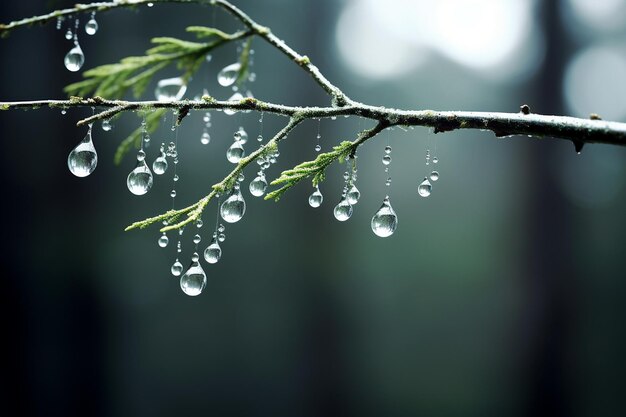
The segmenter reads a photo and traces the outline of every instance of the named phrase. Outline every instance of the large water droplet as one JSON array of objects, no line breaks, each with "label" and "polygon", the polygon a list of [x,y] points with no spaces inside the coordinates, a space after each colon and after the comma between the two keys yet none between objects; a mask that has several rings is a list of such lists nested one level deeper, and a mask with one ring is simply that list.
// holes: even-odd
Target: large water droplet
[{"label": "large water droplet", "polygon": [[437,171],[432,171],[430,175],[430,180],[435,181],[437,181],[439,178],[439,172]]},{"label": "large water droplet", "polygon": [[309,204],[311,207],[316,208],[320,207],[323,201],[323,196],[319,189],[319,185],[314,192],[310,195],[308,200]]},{"label": "large water droplet", "polygon": [[144,159],[140,159],[139,154],[137,159],[138,159],[136,167],[129,174],[127,178],[127,186],[130,192],[136,195],[144,195],[149,191],[153,184],[153,177],[151,172],[149,168]]},{"label": "large water droplet", "polygon": [[162,150],[159,156],[160,157],[157,157],[153,163],[152,167],[155,174],[160,175],[164,174],[166,171],[168,167],[168,162],[166,158],[165,152]]},{"label": "large water droplet", "polygon": [[344,221],[348,220],[351,216],[353,212],[353,208],[351,204],[344,198],[334,207],[334,215],[336,219],[340,221]]},{"label": "large water droplet", "polygon": [[227,151],[226,156],[227,156],[227,160],[232,163],[239,163],[240,160],[244,157],[245,153],[245,151],[240,141],[235,141],[229,148]]},{"label": "large water droplet", "polygon": [[357,203],[360,197],[360,192],[355,185],[352,185],[352,186],[347,193],[346,198],[348,202],[352,205],[358,204]]},{"label": "large water droplet", "polygon": [[194,254],[196,260],[192,262],[190,266],[180,280],[180,284],[181,288],[186,295],[192,296],[196,296],[200,294],[206,286],[207,280],[206,274],[197,260],[197,254]]},{"label": "large water droplet", "polygon": [[[237,92],[236,92],[227,100],[230,101],[238,102],[244,99],[244,97],[241,93]],[[238,111],[234,109],[224,109],[224,114],[229,115],[234,115]]]},{"label": "large water droplet", "polygon": [[180,276],[183,270],[183,266],[181,262],[177,259],[176,260],[170,270],[173,276]]},{"label": "large water droplet", "polygon": [[233,85],[237,79],[242,65],[238,62],[229,65],[225,67],[219,72],[217,77],[218,83],[222,86],[227,87]]},{"label": "large water droplet", "polygon": [[245,213],[246,208],[246,204],[240,189],[234,189],[230,196],[223,202],[220,208],[220,215],[225,221],[229,223],[233,223],[237,222],[242,218]]},{"label": "large water droplet", "polygon": [[169,241],[169,239],[165,233],[163,233],[158,240],[158,245],[163,248],[164,248],[168,245]]},{"label": "large water droplet", "polygon": [[85,32],[89,35],[93,35],[97,32],[98,28],[98,24],[96,20],[92,17],[85,25]]},{"label": "large water droplet", "polygon": [[371,221],[371,227],[373,232],[380,237],[387,237],[392,235],[396,230],[398,222],[397,216],[391,205],[388,197],[386,197],[383,202],[379,210],[376,212]]},{"label": "large water droplet", "polygon": [[249,188],[250,192],[253,196],[258,197],[263,196],[268,185],[266,179],[264,175],[258,175],[254,180],[250,182]]},{"label": "large water droplet", "polygon": [[390,155],[389,154],[385,154],[382,159],[382,161],[384,165],[388,165],[390,164],[392,159]]},{"label": "large water droplet", "polygon": [[91,174],[95,169],[97,165],[97,154],[92,141],[92,136],[91,134],[92,128],[90,124],[88,132],[84,139],[71,151],[68,157],[68,166],[71,173],[78,177],[85,177]]},{"label": "large water droplet", "polygon": [[211,242],[209,246],[205,249],[204,253],[204,257],[206,261],[210,264],[215,264],[220,260],[222,252],[221,248],[216,238],[214,237]]},{"label": "large water droplet", "polygon": [[113,126],[110,120],[109,119],[105,119],[104,121],[103,119],[101,126],[103,131],[111,131],[113,127]]},{"label": "large water droplet", "polygon": [[181,99],[185,93],[187,89],[186,85],[181,77],[175,77],[173,78],[163,79],[158,82],[155,91],[155,96],[158,101],[176,101]]},{"label": "large water droplet", "polygon": [[427,197],[431,195],[432,186],[430,182],[429,182],[427,178],[424,178],[424,181],[419,185],[418,190],[418,194],[423,197]]},{"label": "large water droplet", "polygon": [[82,67],[84,63],[85,57],[80,45],[76,42],[74,47],[67,53],[64,59],[64,62],[66,69],[72,72],[78,72]]}]

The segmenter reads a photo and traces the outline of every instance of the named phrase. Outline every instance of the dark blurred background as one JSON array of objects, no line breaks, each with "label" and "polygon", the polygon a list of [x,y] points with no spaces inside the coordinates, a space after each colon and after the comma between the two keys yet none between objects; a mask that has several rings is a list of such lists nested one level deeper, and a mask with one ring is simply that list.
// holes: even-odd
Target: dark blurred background
[{"label": "dark blurred background", "polygon": [[[117,143],[139,124],[137,116],[124,115],[109,133],[96,124],[93,137],[101,161],[91,177],[78,179],[67,171],[66,157],[87,130],[74,125],[91,110],[0,111],[3,226],[1,310],[4,346],[0,415],[67,416],[143,416],[204,415],[237,416],[624,416],[625,330],[626,148],[589,144],[579,156],[568,141],[519,138],[497,139],[490,133],[467,131],[434,135],[428,129],[396,130],[368,142],[359,152],[359,187],[363,195],[350,222],[338,223],[331,214],[341,192],[343,167],[332,166],[322,187],[326,202],[315,211],[306,204],[311,186],[302,183],[276,204],[251,197],[246,186],[255,171],[246,171],[245,196],[249,207],[243,221],[227,227],[221,262],[204,266],[210,281],[202,296],[186,297],[168,271],[175,257],[174,234],[167,249],[157,247],[158,230],[123,233],[125,225],[170,208],[171,169],[143,198],[132,196],[124,182],[135,161],[130,154],[119,168],[111,163]],[[368,103],[411,109],[518,111],[525,102],[537,113],[588,116],[592,111],[608,119],[626,122],[626,0],[491,0],[337,1],[235,0],[236,4],[304,54],[351,97]],[[228,31],[239,27],[227,14],[207,7],[159,5],[139,11],[119,10],[96,16],[101,28],[95,36],[80,34],[87,69],[145,51],[152,36],[181,36],[188,25],[215,25]],[[53,24],[16,31],[0,43],[0,100],[63,98],[62,87],[81,78],[63,67],[63,57],[72,44],[63,38],[67,23],[58,32]],[[258,115],[213,113],[212,143],[201,146],[202,113],[188,116],[179,132],[180,159],[177,207],[194,202],[226,173],[225,153],[239,124],[250,132],[249,151],[259,130]],[[261,41],[254,41],[256,82],[248,85],[257,98],[289,104],[327,104],[327,98],[303,72]],[[386,193],[381,156],[388,141],[393,147],[391,200],[399,218],[399,228],[390,239],[375,238],[368,223]],[[292,133],[269,177],[315,155],[317,122],[307,122]],[[234,46],[218,50],[192,81],[186,96],[191,98],[206,88],[214,97],[227,98],[232,92],[216,84],[217,71],[237,58]],[[69,6],[73,1],[0,2],[0,20],[4,22]],[[343,119],[321,121],[322,148],[353,137],[368,121]],[[441,177],[427,200],[418,196],[415,188],[431,167],[423,165],[426,148],[438,157]],[[210,239],[216,206],[212,203],[204,215],[202,250]],[[159,144],[173,139],[166,126],[153,136],[148,159],[156,158]],[[266,114],[262,131],[267,137],[283,125],[286,119]],[[183,264],[190,262],[192,230],[183,239]],[[173,67],[162,78],[178,75]]]}]

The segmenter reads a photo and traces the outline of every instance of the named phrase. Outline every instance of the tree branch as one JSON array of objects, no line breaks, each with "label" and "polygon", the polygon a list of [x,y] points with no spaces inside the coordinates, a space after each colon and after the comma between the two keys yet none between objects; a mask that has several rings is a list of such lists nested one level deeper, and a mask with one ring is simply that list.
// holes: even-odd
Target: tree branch
[{"label": "tree branch", "polygon": [[437,133],[463,129],[491,130],[498,137],[516,136],[553,137],[583,143],[599,143],[626,146],[626,123],[613,122],[594,119],[585,119],[562,116],[516,113],[451,111],[437,111],[429,110],[411,111],[371,106],[355,102],[344,107],[308,107],[280,105],[251,98],[247,98],[240,101],[219,101],[206,96],[200,101],[183,100],[169,102],[145,101],[106,100],[98,97],[85,99],[79,98],[72,98],[68,100],[51,100],[0,102],[0,110],[19,109],[35,109],[44,106],[56,108],[89,107],[104,107],[109,109],[79,121],[77,127],[99,120],[107,119],[121,112],[164,108],[171,109],[202,110],[219,109],[250,110],[275,114],[291,117],[298,115],[305,119],[329,118],[346,115],[359,116],[390,125],[431,127]]}]

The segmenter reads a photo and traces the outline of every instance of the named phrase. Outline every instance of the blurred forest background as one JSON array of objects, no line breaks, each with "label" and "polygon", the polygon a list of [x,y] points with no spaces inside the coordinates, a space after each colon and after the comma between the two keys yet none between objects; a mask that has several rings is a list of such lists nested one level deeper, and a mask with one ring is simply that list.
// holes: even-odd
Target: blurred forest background
[{"label": "blurred forest background", "polygon": [[[497,139],[490,133],[467,131],[434,135],[427,129],[386,132],[359,149],[359,186],[363,195],[350,222],[338,223],[331,214],[341,192],[343,167],[333,166],[322,186],[324,205],[315,211],[306,202],[312,188],[303,182],[276,204],[251,197],[246,187],[254,172],[246,171],[245,196],[249,207],[243,221],[227,227],[221,262],[205,267],[210,282],[201,297],[186,297],[168,271],[175,257],[174,235],[167,249],[157,247],[158,230],[123,233],[125,225],[170,208],[171,170],[143,198],[129,194],[124,181],[135,163],[132,154],[118,168],[111,163],[116,146],[140,121],[135,115],[123,115],[110,133],[94,126],[94,142],[99,154],[98,169],[87,179],[74,178],[67,169],[66,156],[86,133],[74,124],[90,110],[0,111],[3,226],[1,311],[4,342],[0,415],[159,417],[181,415],[260,416],[611,416],[624,414],[626,256],[626,148],[589,144],[579,156],[568,141],[519,138]],[[314,62],[329,78],[357,101],[400,108],[515,112],[526,102],[536,113],[587,116],[593,111],[611,120],[626,121],[626,0],[385,0],[234,0],[236,4]],[[101,28],[94,37],[81,30],[79,39],[86,56],[85,69],[144,52],[153,36],[191,37],[183,31],[188,25],[213,25],[229,31],[239,27],[226,13],[207,7],[158,4],[142,11],[119,10],[95,16]],[[72,44],[52,24],[19,30],[0,42],[0,100],[63,98],[62,87],[81,78],[63,68],[63,57]],[[209,146],[201,146],[202,113],[188,116],[179,132],[180,160],[177,206],[194,202],[227,172],[225,153],[239,124],[255,138],[259,131],[258,114],[214,115]],[[306,74],[262,41],[254,41],[256,82],[249,85],[257,98],[288,104],[326,104],[328,99]],[[381,157],[388,140],[393,147],[391,200],[400,220],[397,232],[389,239],[375,238],[368,223],[386,193]],[[267,178],[315,155],[317,122],[307,122],[289,136]],[[191,98],[205,89],[224,100],[232,93],[215,82],[218,70],[237,59],[234,46],[217,50],[191,83],[186,96]],[[0,2],[0,20],[4,22],[70,6],[74,1]],[[368,122],[343,119],[321,121],[322,148],[353,137]],[[441,177],[426,200],[415,191],[429,168],[424,165],[425,151],[436,147]],[[155,159],[159,143],[173,140],[167,125],[153,136],[148,158]],[[213,203],[204,216],[202,249],[208,244],[216,208]],[[286,119],[266,114],[263,129],[266,136],[278,130]],[[192,231],[184,233],[183,262],[190,262]],[[178,75],[172,67],[161,78]]]}]

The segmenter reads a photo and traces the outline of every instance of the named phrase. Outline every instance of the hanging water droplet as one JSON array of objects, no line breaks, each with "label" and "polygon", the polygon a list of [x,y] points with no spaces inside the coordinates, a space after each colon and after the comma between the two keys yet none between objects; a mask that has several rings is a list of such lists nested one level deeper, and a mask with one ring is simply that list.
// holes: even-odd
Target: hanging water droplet
[{"label": "hanging water droplet", "polygon": [[172,266],[170,271],[173,276],[180,276],[183,270],[183,266],[181,262],[177,259],[176,260]]},{"label": "hanging water droplet", "polygon": [[90,17],[92,18],[85,24],[85,32],[89,35],[93,35],[97,32],[98,28],[98,24],[94,17]]},{"label": "hanging water droplet", "polygon": [[209,133],[205,131],[202,135],[200,140],[201,144],[206,145],[210,143],[210,135]]},{"label": "hanging water droplet", "polygon": [[257,141],[260,142],[264,141],[263,140],[263,137],[260,133],[257,137]]},{"label": "hanging water droplet", "polygon": [[360,192],[356,186],[352,184],[352,186],[349,190],[346,195],[346,198],[350,205],[356,205],[360,197]]},{"label": "hanging water droplet", "polygon": [[168,167],[168,162],[164,151],[162,148],[160,155],[154,161],[152,166],[153,170],[156,175],[161,175],[165,173]]},{"label": "hanging water droplet", "polygon": [[391,177],[388,177],[385,183],[385,184],[387,187],[391,186],[392,181]]},{"label": "hanging water droplet", "polygon": [[427,197],[431,195],[432,186],[430,182],[429,182],[427,178],[424,178],[423,182],[418,186],[418,194],[423,197]]},{"label": "hanging water droplet", "polygon": [[198,256],[195,252],[193,258],[197,259],[192,262],[190,266],[180,280],[180,285],[182,290],[186,295],[193,296],[199,295],[205,287],[207,282],[207,278],[205,273],[198,261]]},{"label": "hanging water droplet", "polygon": [[432,171],[430,175],[430,180],[435,181],[437,181],[439,178],[439,172],[437,171]]},{"label": "hanging water droplet", "polygon": [[258,175],[251,183],[250,181],[249,188],[250,192],[253,196],[258,197],[263,196],[268,185],[266,179],[264,175]]},{"label": "hanging water droplet", "polygon": [[218,232],[221,233],[223,233],[225,230],[225,226],[222,224],[220,224],[218,228]]},{"label": "hanging water droplet", "polygon": [[224,201],[220,207],[220,215],[226,222],[230,223],[234,223],[239,221],[243,216],[245,214],[246,204],[240,189],[235,188],[229,197]]},{"label": "hanging water droplet", "polygon": [[179,180],[179,176],[177,173],[175,176],[174,174],[173,181],[176,182]]},{"label": "hanging water droplet", "polygon": [[176,77],[172,78],[164,79],[158,81],[157,86],[155,90],[155,96],[158,101],[176,101],[181,99],[184,95],[187,89],[187,86],[184,81],[181,77]]},{"label": "hanging water droplet", "polygon": [[201,242],[201,236],[198,234],[196,234],[193,239],[193,243],[197,245],[198,244]]},{"label": "hanging water droplet", "polygon": [[91,174],[95,169],[97,165],[97,154],[92,141],[92,125],[89,125],[89,129],[86,136],[84,138],[70,153],[68,157],[68,166],[71,173],[78,177],[85,177]]},{"label": "hanging water droplet", "polygon": [[231,145],[227,151],[226,156],[227,156],[227,160],[232,163],[239,163],[239,161],[243,158],[245,154],[245,150],[242,145],[238,140]]},{"label": "hanging water droplet", "polygon": [[384,200],[378,211],[376,212],[371,221],[371,229],[378,237],[387,237],[392,235],[396,230],[398,222],[397,216],[390,203],[388,195]]},{"label": "hanging water droplet", "polygon": [[144,195],[149,191],[153,184],[153,176],[148,166],[145,161],[145,155],[142,159],[138,153],[136,167],[130,172],[127,178],[127,186],[130,192],[136,195]]},{"label": "hanging water droplet", "polygon": [[238,62],[229,65],[220,70],[217,76],[218,83],[222,86],[227,87],[233,85],[237,79],[239,75],[241,68],[241,64]]},{"label": "hanging water droplet", "polygon": [[73,38],[73,34],[71,28],[68,28],[65,34],[65,38],[68,40],[71,40]]},{"label": "hanging water droplet", "polygon": [[344,221],[348,220],[351,216],[353,212],[353,208],[351,204],[344,198],[335,206],[334,211],[334,215],[336,219],[340,221]]},{"label": "hanging water droplet", "polygon": [[203,223],[202,219],[198,219],[196,222],[196,226],[197,228],[201,228],[203,227]]},{"label": "hanging water droplet", "polygon": [[170,197],[173,198],[175,198],[177,194],[176,190],[174,188],[170,193]]},{"label": "hanging water droplet", "polygon": [[103,131],[111,131],[113,127],[113,126],[110,120],[109,119],[105,119],[104,121],[103,119],[101,126]]},{"label": "hanging water droplet", "polygon": [[165,248],[168,244],[169,243],[169,239],[165,233],[165,231],[160,237],[158,240],[158,244],[161,248]]},{"label": "hanging water droplet", "polygon": [[[245,177],[243,173],[241,173],[238,175],[237,182],[239,183],[243,182],[245,179]],[[237,183],[237,187],[239,186]]]},{"label": "hanging water droplet", "polygon": [[224,233],[220,233],[218,236],[219,243],[220,242],[224,242],[226,238],[226,235]]},{"label": "hanging water droplet", "polygon": [[219,245],[218,240],[214,237],[211,242],[209,246],[205,249],[204,254],[204,259],[210,264],[215,264],[220,260],[222,252],[221,248]]},{"label": "hanging water droplet", "polygon": [[317,144],[314,149],[315,149],[316,153],[317,152],[321,151],[321,145]]},{"label": "hanging water droplet", "polygon": [[438,157],[434,157],[432,160],[433,163],[436,164],[437,164],[439,160],[438,161]]},{"label": "hanging water droplet", "polygon": [[[238,102],[244,99],[244,97],[241,93],[237,92],[236,92],[227,100],[233,102]],[[227,115],[233,115],[238,112],[237,111],[236,109],[224,109],[223,112]]]},{"label": "hanging water droplet", "polygon": [[64,62],[66,69],[72,72],[78,72],[82,67],[84,63],[85,57],[83,52],[78,42],[75,42],[75,46],[67,53],[64,59]]},{"label": "hanging water droplet", "polygon": [[385,154],[382,159],[382,163],[385,165],[389,165],[390,164],[392,159],[390,155],[386,154]]},{"label": "hanging water droplet", "polygon": [[384,150],[385,154],[390,154],[392,150],[392,147],[388,145],[387,145]]},{"label": "hanging water droplet", "polygon": [[66,109],[62,109],[61,112],[62,115],[64,115],[68,112],[67,111]]},{"label": "hanging water droplet", "polygon": [[312,208],[316,208],[320,207],[323,201],[323,196],[319,189],[319,186],[317,186],[315,191],[310,195],[308,200],[309,204]]},{"label": "hanging water droplet", "polygon": [[245,127],[240,126],[236,132],[234,134],[234,139],[235,141],[239,141],[243,144],[247,143],[248,139],[248,134],[244,128]]}]

